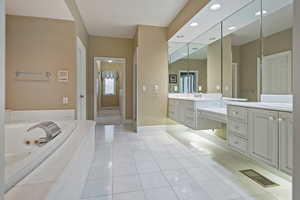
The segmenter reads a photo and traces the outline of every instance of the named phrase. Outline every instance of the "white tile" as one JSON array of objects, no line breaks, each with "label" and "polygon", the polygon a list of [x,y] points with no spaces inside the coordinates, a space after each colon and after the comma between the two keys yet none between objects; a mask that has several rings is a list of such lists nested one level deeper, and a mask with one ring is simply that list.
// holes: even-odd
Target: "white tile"
[{"label": "white tile", "polygon": [[158,159],[157,162],[159,166],[161,169],[162,170],[170,170],[183,168],[183,166],[174,158],[170,158],[166,159]]},{"label": "white tile", "polygon": [[186,169],[190,176],[194,178],[197,182],[201,183],[210,180],[218,180],[220,179],[217,174],[212,171],[212,170],[207,167],[200,167],[196,168],[188,168]]},{"label": "white tile", "polygon": [[177,185],[183,182],[190,181],[192,180],[192,178],[187,172],[185,169],[179,169],[175,170],[163,171],[163,173],[170,184],[173,186]]},{"label": "white tile", "polygon": [[147,160],[153,160],[153,155],[152,157],[151,151],[137,151],[135,152],[134,153],[134,158],[136,161]]},{"label": "white tile", "polygon": [[112,195],[112,180],[110,179],[101,179],[99,180],[93,180],[87,181],[87,182],[85,186],[82,194],[82,198],[88,198],[100,196],[105,196]]},{"label": "white tile", "polygon": [[[174,192],[171,188],[167,187],[168,188],[162,188],[146,190],[145,191],[146,200],[178,200],[175,193]],[[200,200],[199,198],[198,200]]]},{"label": "white tile", "polygon": [[113,175],[114,177],[121,176],[134,175],[138,174],[135,163],[133,162],[123,162],[121,163],[117,163],[115,166],[113,163]]},{"label": "white tile", "polygon": [[142,188],[140,180],[138,176],[119,176],[121,177],[117,177],[113,178],[113,193],[115,194],[119,193],[132,192],[141,190]]},{"label": "white tile", "polygon": [[159,172],[160,170],[160,169],[156,163],[155,161],[151,160],[144,160],[142,161],[136,161],[136,166],[139,174],[140,173],[144,173],[155,172]]},{"label": "white tile", "polygon": [[126,193],[116,194],[113,196],[113,200],[145,200],[145,196],[143,191],[139,191],[137,192],[132,192]]},{"label": "white tile", "polygon": [[202,187],[204,191],[206,191],[213,200],[230,200],[238,198],[242,197],[241,196],[231,185],[221,180],[214,180],[212,181],[206,181],[200,186]]},{"label": "white tile", "polygon": [[174,186],[173,188],[180,200],[213,200],[208,194],[206,191],[204,191],[202,187],[197,183],[193,181],[189,182],[187,182]]},{"label": "white tile", "polygon": [[112,170],[111,166],[105,166],[99,165],[101,166],[95,165],[97,166],[91,166],[90,171],[89,169],[88,180],[103,179],[111,178],[112,176]]},{"label": "white tile", "polygon": [[141,174],[140,177],[142,184],[143,188],[146,189],[152,188],[163,187],[169,186],[168,182],[166,180],[163,175],[164,174],[158,173],[150,173],[146,174]]},{"label": "white tile", "polygon": [[80,199],[83,200],[113,200],[112,196],[106,196],[104,197],[99,197],[84,199]]}]

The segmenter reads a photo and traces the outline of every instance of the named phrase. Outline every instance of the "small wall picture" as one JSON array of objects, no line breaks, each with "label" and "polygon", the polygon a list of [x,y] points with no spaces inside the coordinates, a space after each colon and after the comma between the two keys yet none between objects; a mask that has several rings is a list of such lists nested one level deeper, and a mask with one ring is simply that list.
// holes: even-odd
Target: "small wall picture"
[{"label": "small wall picture", "polygon": [[169,83],[172,84],[177,84],[177,74],[169,74]]}]

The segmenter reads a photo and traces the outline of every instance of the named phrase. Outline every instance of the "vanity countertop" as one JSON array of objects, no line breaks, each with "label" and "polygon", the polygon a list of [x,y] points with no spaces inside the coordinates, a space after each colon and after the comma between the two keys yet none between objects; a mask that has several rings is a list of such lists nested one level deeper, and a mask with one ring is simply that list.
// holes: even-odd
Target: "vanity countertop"
[{"label": "vanity countertop", "polygon": [[293,105],[289,103],[278,103],[260,102],[231,102],[226,105],[232,105],[244,107],[253,108],[257,108],[261,109],[272,110],[286,112],[293,112]]},{"label": "vanity countertop", "polygon": [[202,108],[198,108],[198,111],[203,111],[213,113],[222,115],[227,116],[227,109],[224,107],[204,107]]},{"label": "vanity countertop", "polygon": [[184,100],[189,101],[207,101],[216,100],[218,99],[208,98],[194,97],[184,97],[178,96],[180,97],[167,97],[170,99]]}]

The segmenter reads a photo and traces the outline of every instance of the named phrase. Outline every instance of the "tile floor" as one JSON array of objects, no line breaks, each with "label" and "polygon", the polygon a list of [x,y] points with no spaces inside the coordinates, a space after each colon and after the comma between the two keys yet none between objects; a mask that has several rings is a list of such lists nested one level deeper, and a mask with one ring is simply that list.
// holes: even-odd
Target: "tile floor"
[{"label": "tile floor", "polygon": [[98,115],[96,121],[99,124],[103,124],[103,125],[107,124],[114,125],[120,125],[122,120],[121,113],[119,108],[113,108],[109,109],[103,109],[98,111]]},{"label": "tile floor", "polygon": [[[138,135],[132,132],[129,127],[108,125],[109,126],[98,126],[96,136],[96,150],[94,163],[91,166],[88,179],[82,195],[82,200],[200,200],[291,200],[291,183],[270,172],[259,166],[255,163],[246,159],[207,140],[199,134],[192,133],[188,131],[175,129],[167,131],[163,131],[145,132]],[[239,169],[248,169],[250,168],[254,169],[281,185],[279,187],[269,188],[264,188],[253,182],[243,175],[239,173]]]}]

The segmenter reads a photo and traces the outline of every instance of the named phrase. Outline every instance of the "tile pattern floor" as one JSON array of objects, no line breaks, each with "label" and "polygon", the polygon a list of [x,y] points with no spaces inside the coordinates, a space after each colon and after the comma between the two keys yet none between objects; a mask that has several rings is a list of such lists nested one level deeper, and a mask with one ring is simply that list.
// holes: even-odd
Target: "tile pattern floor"
[{"label": "tile pattern floor", "polygon": [[120,125],[122,120],[121,113],[119,109],[120,108],[113,108],[111,109],[103,109],[98,111],[98,116],[96,120],[97,124],[101,124],[106,125],[110,124],[111,125]]},{"label": "tile pattern floor", "polygon": [[[138,135],[132,132],[127,126],[97,126],[95,159],[90,169],[89,175],[82,196],[82,200],[199,200],[291,200],[291,183],[265,170],[254,163],[232,152],[212,143],[204,138],[191,132],[178,130],[146,132]],[[238,172],[239,169],[253,168],[272,180],[280,184],[280,187],[270,188],[264,188],[253,182]]]}]

